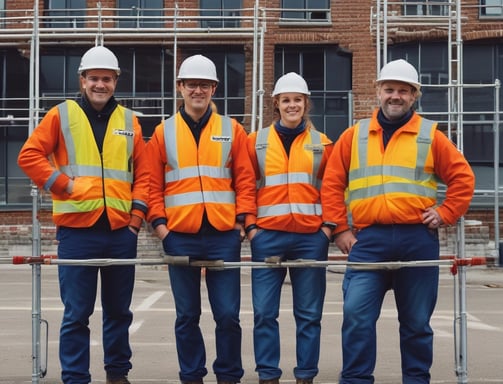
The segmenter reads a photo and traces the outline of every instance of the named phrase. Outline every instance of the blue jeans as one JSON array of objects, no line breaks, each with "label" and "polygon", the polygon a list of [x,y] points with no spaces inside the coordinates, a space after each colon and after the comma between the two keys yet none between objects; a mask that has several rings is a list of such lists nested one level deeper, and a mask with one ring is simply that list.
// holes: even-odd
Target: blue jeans
[{"label": "blue jeans", "polygon": [[[320,346],[321,321],[326,287],[326,269],[322,267],[291,267],[289,271],[292,288],[293,302],[293,312],[296,323],[296,351],[297,365],[294,369],[295,377],[301,379],[310,379],[318,375],[318,366]],[[287,273],[287,268],[253,268],[252,273],[252,294],[254,314],[254,351],[257,371],[260,379],[272,379],[281,377],[282,371],[279,367],[280,355],[280,340],[278,319],[280,303],[281,289]],[[260,230],[251,241],[252,260],[260,262],[271,256],[281,256],[283,261],[301,259],[327,261],[329,240],[321,230],[315,233],[294,233],[266,230]]]},{"label": "blue jeans", "polygon": [[[240,269],[207,269],[205,277],[209,301],[215,322],[216,358],[213,364],[213,369],[218,381],[239,382],[244,373],[242,366],[241,353],[242,336],[239,317],[240,305]],[[196,267],[175,266],[171,265],[168,270],[176,309],[175,334],[180,371],[179,376],[181,381],[198,381],[207,375],[205,345],[199,324],[201,313],[201,269]],[[240,261],[240,253],[241,243],[239,231],[234,230],[225,232],[213,232],[194,234],[187,234],[170,231],[163,241],[163,247],[166,254],[173,256],[189,256],[191,260],[207,260]]]},{"label": "blue jeans", "polygon": [[[339,384],[365,384],[374,382],[373,373],[376,361],[376,325],[386,291],[392,289],[394,293],[399,323],[402,378],[404,384],[422,384],[430,382],[430,371],[433,355],[433,332],[430,326],[430,320],[437,301],[439,270],[438,267],[409,267],[393,270],[363,270],[347,269],[343,283],[344,311],[342,330],[343,365]],[[429,230],[422,224],[416,225],[373,225],[357,233],[357,241],[350,252],[348,260],[354,262],[372,262],[434,260],[439,259],[439,245],[437,232]]]},{"label": "blue jeans", "polygon": [[[93,314],[96,298],[98,273],[100,273],[103,333],[104,364],[107,375],[114,376],[126,375],[132,367],[130,360],[132,353],[129,342],[129,329],[133,316],[130,310],[135,274],[135,266],[109,266],[105,267],[85,266],[65,266],[58,266],[61,299],[64,305],[64,312],[60,332],[59,354],[62,371],[62,381],[66,384],[86,384],[91,382],[90,365],[90,342],[89,317]],[[57,231],[58,247],[58,259],[72,259],[109,258],[132,259],[136,258],[137,238],[127,227],[109,232],[98,230],[61,227]]]}]

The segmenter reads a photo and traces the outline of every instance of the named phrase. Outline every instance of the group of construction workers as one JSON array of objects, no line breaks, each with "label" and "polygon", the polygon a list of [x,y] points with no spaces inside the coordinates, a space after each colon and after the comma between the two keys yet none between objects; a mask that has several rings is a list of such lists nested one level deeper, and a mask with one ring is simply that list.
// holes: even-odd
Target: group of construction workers
[{"label": "group of construction workers", "polygon": [[[278,79],[272,92],[273,119],[270,125],[249,134],[236,119],[218,113],[212,98],[219,83],[214,62],[202,55],[189,56],[180,65],[175,81],[183,102],[176,114],[159,123],[148,142],[144,141],[140,124],[134,112],[120,105],[113,97],[121,71],[115,54],[104,46],[93,47],[82,56],[79,71],[81,98],[65,101],[49,110],[21,149],[17,163],[36,185],[52,194],[53,220],[57,227],[58,259],[136,259],[138,233],[146,221],[160,239],[165,255],[199,261],[241,262],[241,241],[249,239],[253,262],[306,260],[326,262],[331,240],[353,262],[439,260],[438,226],[454,224],[467,211],[474,189],[474,175],[465,158],[433,122],[416,113],[413,106],[421,94],[417,70],[405,60],[393,60],[383,67],[376,82],[377,107],[369,119],[363,119],[345,130],[335,143],[315,128],[309,116],[311,106],[309,86],[299,74],[290,71]],[[394,290],[400,326],[401,367],[403,384],[429,383],[433,352],[433,332],[429,324],[437,299],[439,266],[392,270],[347,269],[343,280],[342,370],[336,379],[342,384],[373,384],[376,359],[376,324],[386,291]],[[104,361],[107,384],[128,384],[132,353],[128,332],[133,316],[130,308],[135,278],[135,265],[88,266],[58,265],[61,300],[64,306],[58,346],[63,384],[90,384],[90,320],[96,300],[99,273],[101,290]],[[281,379],[279,313],[281,290],[288,271],[291,283],[296,331],[296,365],[293,371],[297,384],[312,384],[318,373],[322,313],[326,288],[326,269],[305,267],[252,268],[253,342],[258,384],[278,384]],[[207,269],[204,276],[215,325],[216,358],[211,366],[218,384],[238,384],[244,375],[241,353],[240,301],[241,297],[240,270],[235,268]],[[167,267],[176,310],[175,333],[180,382],[184,384],[202,384],[207,373],[204,337],[200,329],[202,268],[173,262]],[[437,182],[447,184],[445,201],[436,202]]]}]

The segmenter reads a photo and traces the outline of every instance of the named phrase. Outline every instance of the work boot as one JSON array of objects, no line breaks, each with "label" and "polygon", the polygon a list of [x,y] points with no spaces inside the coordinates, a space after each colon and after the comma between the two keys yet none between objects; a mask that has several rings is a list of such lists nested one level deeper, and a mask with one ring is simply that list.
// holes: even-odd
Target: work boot
[{"label": "work boot", "polygon": [[127,376],[124,376],[112,378],[107,376],[106,384],[131,384],[130,382],[127,378]]},{"label": "work boot", "polygon": [[277,379],[259,379],[259,384],[279,384],[279,378],[275,378]]},{"label": "work boot", "polygon": [[298,379],[298,377],[296,380],[296,384],[313,384],[313,380],[311,379]]}]

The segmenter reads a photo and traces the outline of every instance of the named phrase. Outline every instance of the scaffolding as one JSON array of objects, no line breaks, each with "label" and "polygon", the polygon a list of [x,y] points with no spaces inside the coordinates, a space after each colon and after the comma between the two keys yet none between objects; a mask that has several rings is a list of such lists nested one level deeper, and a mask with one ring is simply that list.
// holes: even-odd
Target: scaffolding
[{"label": "scaffolding", "polygon": [[[474,87],[493,87],[495,103],[493,112],[494,118],[493,124],[494,140],[494,191],[476,190],[474,195],[491,193],[494,197],[494,233],[495,254],[498,254],[499,246],[499,97],[500,84],[498,79],[494,84],[465,84],[463,80],[463,52],[462,25],[464,20],[461,7],[461,0],[445,1],[440,0],[434,1],[398,1],[376,0],[376,5],[371,14],[371,30],[375,37],[376,45],[376,74],[387,61],[391,35],[400,37],[416,35],[421,31],[432,32],[446,41],[448,56],[448,78],[446,83],[448,100],[445,122],[447,126],[447,136],[452,139],[453,135],[457,136],[456,144],[459,150],[463,153],[463,135],[465,127],[465,119],[463,97],[463,89]],[[468,383],[467,364],[467,341],[466,286],[466,272],[465,267],[460,267],[455,292],[455,320],[454,324],[455,370],[459,384]],[[462,217],[457,224],[456,233],[456,257],[461,259],[465,258],[465,221]],[[422,84],[423,88],[435,85]]]},{"label": "scaffolding", "polygon": [[[104,43],[108,46],[131,45],[158,45],[172,48],[173,60],[172,76],[176,77],[178,45],[217,45],[219,36],[230,44],[250,44],[252,49],[251,109],[244,117],[249,118],[251,132],[263,126],[264,70],[263,66],[264,40],[266,29],[266,10],[259,6],[259,0],[255,0],[254,7],[229,10],[223,15],[202,15],[201,10],[180,8],[175,1],[171,8],[163,8],[159,14],[152,15],[140,8],[123,9],[102,7],[99,2],[93,7],[75,11],[74,15],[53,13],[39,16],[39,2],[35,0],[33,9],[4,10],[1,19],[0,47],[15,47],[29,52],[30,70],[29,110],[28,117],[9,116],[1,119],[8,121],[28,121],[30,134],[45,111],[40,108],[41,103],[61,99],[53,95],[40,95],[38,87],[40,47],[53,46],[63,41],[66,46],[86,46]],[[386,0],[376,0],[376,6],[372,9],[370,27],[376,42],[376,74],[387,59],[387,49],[392,34],[406,34],[415,29],[437,29],[447,42],[449,67],[447,88],[449,110],[445,112],[448,135],[456,134],[462,151],[464,118],[463,107],[463,89],[469,87],[495,87],[494,124],[494,167],[495,191],[475,191],[480,194],[490,193],[494,196],[495,216],[495,250],[499,250],[499,182],[498,178],[499,158],[499,80],[495,84],[473,85],[463,84],[463,42],[460,34],[463,21],[460,0],[450,2],[442,1],[394,2]],[[44,323],[40,311],[40,264],[32,264],[32,310],[33,360],[32,383],[38,383],[47,371],[42,358]],[[459,336],[455,339],[456,361],[456,373],[460,383],[467,383],[466,338],[465,266],[459,266],[455,322],[459,325]],[[38,220],[38,212],[41,196],[34,185],[31,190],[32,204],[32,255],[37,256],[41,255],[40,226]],[[165,97],[156,98],[160,105],[153,107],[141,107],[140,99],[123,97],[120,101],[147,116],[155,116],[161,120],[170,116],[165,110]],[[461,259],[465,256],[464,241],[464,220],[459,221],[457,236],[457,257]],[[403,12],[411,7],[421,8],[423,12]],[[176,106],[176,90],[173,84],[173,114]]]},{"label": "scaffolding", "polygon": [[[224,41],[230,45],[234,44],[238,45],[249,44],[253,49],[252,53],[251,110],[240,118],[249,119],[252,132],[262,125],[263,85],[263,70],[262,66],[265,25],[265,10],[259,7],[259,0],[255,0],[254,6],[250,8],[228,9],[221,15],[205,15],[201,9],[181,8],[174,2],[172,8],[150,9],[143,9],[136,7],[126,9],[103,7],[99,1],[96,6],[83,9],[72,9],[71,14],[65,9],[55,10],[39,15],[37,0],[33,9],[7,9],[2,11],[0,21],[2,29],[0,35],[0,47],[15,47],[30,55],[30,64],[32,68],[39,60],[39,47],[54,46],[61,43],[68,47],[88,47],[92,45],[104,44],[111,47],[123,45],[138,46],[165,46],[173,56],[172,75],[176,78],[178,45],[191,46],[215,46]],[[173,111],[167,112],[165,106],[167,97],[163,93],[158,97],[142,96],[138,97],[124,96],[117,97],[119,102],[133,109],[143,116],[159,118],[159,122],[176,112],[176,84],[173,84]],[[40,104],[53,105],[68,97],[64,95],[40,95],[36,92],[29,95],[31,104],[31,98],[38,98],[38,102],[29,113],[29,118],[10,115],[4,120],[12,123],[29,120],[35,110],[43,114]],[[12,113],[12,108],[1,108],[6,112]]]},{"label": "scaffolding", "polygon": [[[39,79],[40,47],[46,45],[54,45],[61,41],[70,46],[105,45],[112,46],[126,43],[130,45],[155,44],[172,47],[173,61],[173,78],[176,78],[178,44],[215,44],[215,37],[223,36],[227,42],[239,44],[246,42],[253,45],[251,91],[252,95],[250,121],[252,132],[262,125],[263,97],[263,56],[265,24],[264,10],[259,7],[259,1],[255,0],[255,7],[227,10],[225,15],[203,15],[200,9],[181,9],[175,1],[172,8],[158,10],[158,14],[148,16],[150,10],[137,8],[123,9],[102,7],[99,1],[95,7],[72,11],[74,16],[68,15],[66,10],[62,9],[60,14],[53,12],[49,15],[40,15],[38,1],[34,1],[33,9],[4,10],[1,19],[0,47],[12,47],[29,50],[30,76],[29,82],[28,117],[17,117],[10,115],[2,120],[11,123],[18,121],[28,122],[29,134],[31,134],[45,112],[40,107],[41,101],[51,101],[51,105],[66,97],[40,96]],[[41,264],[32,264],[32,383],[37,384],[47,373],[47,333],[48,325],[41,315]],[[40,224],[38,218],[41,197],[36,186],[32,185],[31,189],[32,205],[32,256],[41,255],[41,245]],[[141,114],[158,117],[161,121],[169,116],[164,107],[165,97],[161,94],[160,105],[153,114],[151,110],[134,109]],[[134,98],[117,98],[120,103],[134,107],[139,107]],[[173,114],[176,114],[176,82],[173,86]],[[41,352],[45,348],[45,355]]]}]

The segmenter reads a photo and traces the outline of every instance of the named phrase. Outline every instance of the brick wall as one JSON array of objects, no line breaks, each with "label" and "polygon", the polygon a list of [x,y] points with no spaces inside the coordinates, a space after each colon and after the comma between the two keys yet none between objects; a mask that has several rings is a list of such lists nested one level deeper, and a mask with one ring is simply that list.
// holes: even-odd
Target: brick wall
[{"label": "brick wall", "polygon": [[[10,213],[11,219],[7,219],[4,215],[0,215],[0,257],[25,256],[32,256],[32,237],[31,212],[19,211]],[[494,257],[495,255],[491,253],[494,248],[493,236],[490,231],[490,226],[483,221],[475,225],[468,225],[476,221],[477,214],[471,213],[465,217],[467,224],[465,228],[465,256],[471,256]],[[55,228],[51,221],[49,212],[44,211],[39,214],[40,225],[41,249],[44,255],[56,254],[57,248],[55,237]],[[147,258],[159,257],[163,253],[161,242],[145,224],[139,235],[138,257]],[[441,248],[441,253],[447,255],[457,255],[456,226],[444,228],[440,228],[439,237]],[[245,241],[242,248],[242,255],[250,255],[249,244]],[[340,252],[332,245],[330,252],[332,254]],[[486,212],[487,217],[491,218],[490,214]]]}]

